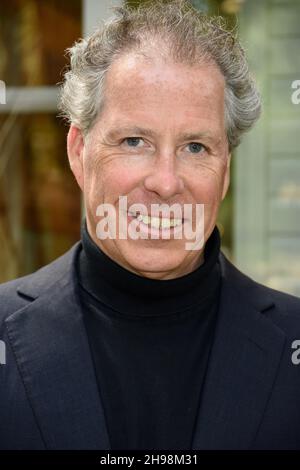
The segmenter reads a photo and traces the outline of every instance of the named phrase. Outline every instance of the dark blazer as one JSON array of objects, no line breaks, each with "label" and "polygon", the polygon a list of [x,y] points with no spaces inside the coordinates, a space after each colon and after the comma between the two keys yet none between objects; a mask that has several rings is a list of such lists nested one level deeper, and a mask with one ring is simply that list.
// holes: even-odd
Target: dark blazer
[{"label": "dark blazer", "polygon": [[[79,241],[64,255],[35,273],[0,285],[0,338],[6,344],[6,364],[0,365],[0,449],[111,449],[101,401],[99,396],[79,300],[75,268],[75,260],[81,246]],[[300,337],[300,299],[262,286],[238,271],[221,252],[220,257],[222,276],[220,307],[216,332],[193,439],[192,449],[300,449],[300,367],[292,362],[292,342]]]}]

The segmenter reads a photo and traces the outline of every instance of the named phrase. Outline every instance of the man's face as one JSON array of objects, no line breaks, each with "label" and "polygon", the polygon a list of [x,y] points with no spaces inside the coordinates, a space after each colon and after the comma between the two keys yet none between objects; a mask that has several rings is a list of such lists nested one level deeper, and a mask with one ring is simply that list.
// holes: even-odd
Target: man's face
[{"label": "man's face", "polygon": [[71,126],[68,138],[68,152],[72,169],[84,195],[88,231],[95,242],[108,256],[127,269],[140,275],[156,279],[168,279],[182,276],[196,269],[203,261],[203,250],[186,250],[186,237],[179,239],[172,237],[165,239],[160,236],[153,239],[151,229],[143,226],[143,230],[149,230],[149,238],[140,239],[120,239],[117,234],[115,239],[99,239],[96,234],[96,227],[100,219],[96,212],[98,206],[104,203],[112,204],[116,210],[117,217],[122,216],[130,224],[135,217],[127,213],[119,213],[119,196],[127,196],[128,209],[134,203],[142,203],[151,215],[151,204],[178,204],[183,208],[186,203],[195,208],[197,204],[204,204],[204,243],[208,239],[215,225],[219,206],[226,193],[229,182],[229,168],[230,158],[224,123],[224,78],[216,65],[206,63],[202,65],[192,66],[164,62],[159,59],[147,60],[130,53],[115,61],[106,75],[104,108],[85,140],[77,128]]}]

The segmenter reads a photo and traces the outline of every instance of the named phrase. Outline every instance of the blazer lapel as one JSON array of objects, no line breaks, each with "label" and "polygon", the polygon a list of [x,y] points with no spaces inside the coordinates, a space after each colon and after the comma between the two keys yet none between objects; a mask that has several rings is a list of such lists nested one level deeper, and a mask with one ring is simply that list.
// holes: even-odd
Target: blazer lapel
[{"label": "blazer lapel", "polygon": [[249,449],[254,440],[272,389],[280,361],[285,341],[285,334],[266,317],[262,312],[274,307],[272,300],[267,294],[265,290],[242,274],[221,254],[222,287],[221,291],[220,306],[214,341],[212,349],[195,428],[192,449]]},{"label": "blazer lapel", "polygon": [[[87,337],[85,330],[77,291],[75,287],[74,262],[78,250],[76,246],[63,258],[63,262],[53,264],[58,267],[49,273],[49,269],[41,272],[39,281],[35,282],[35,291],[39,290],[36,284],[45,285],[42,294],[26,306],[9,317],[6,322],[12,345],[27,394],[47,449],[110,449],[108,434],[105,422],[104,412],[98,390]],[[29,294],[30,288],[27,283],[18,290],[24,295],[35,297],[36,292]]]}]

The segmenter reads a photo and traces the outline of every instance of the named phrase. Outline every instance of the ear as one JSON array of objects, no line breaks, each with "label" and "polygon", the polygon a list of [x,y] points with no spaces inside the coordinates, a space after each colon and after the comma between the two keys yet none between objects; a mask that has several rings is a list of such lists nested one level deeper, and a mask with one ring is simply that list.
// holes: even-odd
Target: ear
[{"label": "ear", "polygon": [[227,193],[229,187],[230,181],[230,169],[231,157],[231,153],[229,153],[227,159],[227,165],[224,179],[223,186],[222,196],[222,200],[224,199]]},{"label": "ear", "polygon": [[77,126],[71,125],[68,133],[67,140],[67,149],[68,157],[71,169],[80,188],[83,192],[84,186],[84,181],[83,160],[84,142],[84,138],[82,132]]}]

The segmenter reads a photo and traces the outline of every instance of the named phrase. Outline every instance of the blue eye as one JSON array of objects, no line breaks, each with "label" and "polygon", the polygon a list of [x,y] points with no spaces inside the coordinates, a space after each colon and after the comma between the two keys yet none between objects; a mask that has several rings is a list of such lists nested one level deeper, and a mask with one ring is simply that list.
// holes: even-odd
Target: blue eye
[{"label": "blue eye", "polygon": [[193,142],[187,145],[191,148],[190,149],[191,153],[198,153],[204,150],[204,146],[201,143]]},{"label": "blue eye", "polygon": [[141,138],[133,137],[128,137],[130,138],[125,138],[124,141],[126,141],[129,146],[133,147],[137,147],[139,142],[139,141],[143,140]]}]

